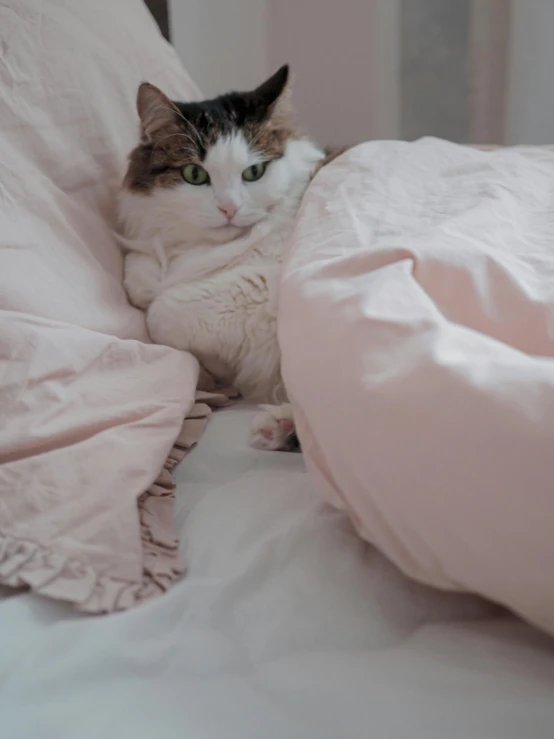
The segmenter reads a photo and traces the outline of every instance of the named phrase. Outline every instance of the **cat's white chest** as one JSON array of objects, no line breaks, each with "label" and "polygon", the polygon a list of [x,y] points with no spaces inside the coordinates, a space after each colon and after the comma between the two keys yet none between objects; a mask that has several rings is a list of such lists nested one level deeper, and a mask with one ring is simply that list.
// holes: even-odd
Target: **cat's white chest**
[{"label": "cat's white chest", "polygon": [[254,244],[245,256],[243,263],[246,265],[251,265],[259,263],[276,263],[281,264],[283,260],[283,256],[292,231],[292,226],[288,226],[271,231],[265,238]]},{"label": "cat's white chest", "polygon": [[281,264],[294,227],[296,212],[298,205],[295,201],[292,207],[277,215],[269,221],[269,227],[267,231],[257,239],[252,242],[240,261],[246,265],[251,265],[262,263]]}]

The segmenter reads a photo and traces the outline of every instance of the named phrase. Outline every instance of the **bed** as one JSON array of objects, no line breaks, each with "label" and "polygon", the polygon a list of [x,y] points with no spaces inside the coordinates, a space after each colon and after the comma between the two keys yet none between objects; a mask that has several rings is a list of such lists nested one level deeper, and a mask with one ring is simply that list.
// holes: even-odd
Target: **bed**
[{"label": "bed", "polygon": [[[139,0],[90,4],[57,0],[41,7],[32,0],[10,0],[0,7],[0,32],[4,63],[0,70],[2,176],[0,180],[0,584],[0,711],[3,734],[11,739],[119,738],[270,739],[445,739],[551,739],[554,731],[554,657],[549,557],[551,412],[550,322],[536,320],[539,306],[548,318],[552,301],[549,292],[534,292],[518,352],[476,324],[475,301],[469,301],[475,334],[527,368],[517,393],[505,393],[494,372],[481,373],[477,384],[453,362],[436,362],[444,335],[458,337],[463,321],[447,320],[451,291],[436,292],[426,268],[438,266],[423,250],[434,243],[423,228],[419,245],[385,224],[380,196],[393,203],[393,181],[367,178],[379,159],[409,163],[419,174],[422,156],[466,179],[469,206],[448,218],[435,193],[446,191],[441,177],[395,178],[396,190],[428,192],[440,217],[434,236],[464,235],[463,226],[487,210],[475,206],[472,187],[505,170],[554,182],[554,154],[467,155],[447,142],[367,144],[348,154],[312,184],[286,264],[281,336],[285,371],[305,454],[260,452],[248,447],[249,427],[255,408],[220,394],[194,394],[199,366],[189,355],[149,343],[143,315],[128,304],[121,285],[122,260],[114,229],[113,201],[137,127],[133,100],[138,82],[147,77],[176,98],[200,95]],[[511,446],[506,482],[534,482],[517,488],[533,506],[532,546],[515,551],[509,529],[477,527],[500,510],[497,501],[485,501],[471,489],[460,509],[476,544],[450,514],[459,502],[461,474],[440,479],[440,500],[432,500],[445,447],[417,487],[371,488],[386,462],[390,476],[414,475],[409,448],[398,465],[359,435],[360,426],[372,434],[370,404],[388,402],[388,441],[410,427],[409,410],[420,423],[426,386],[405,383],[406,397],[383,384],[392,378],[371,364],[382,355],[388,367],[419,370],[417,358],[449,397],[451,375],[462,389],[479,387],[481,418],[487,420],[487,399],[500,399],[513,424],[500,424]],[[372,340],[354,344],[371,355],[350,354],[366,368],[362,387],[340,365],[325,382],[323,372],[306,372],[330,343],[313,344],[323,318],[335,340],[349,342],[359,329],[361,315]],[[371,198],[384,265],[366,264],[351,236],[363,237],[373,213],[341,184],[345,167],[351,182],[377,183]],[[391,278],[419,297],[412,303],[424,312],[392,316],[387,290],[349,290]],[[548,188],[519,222],[549,245],[554,194]],[[334,239],[309,243],[314,227],[334,228]],[[347,294],[325,306],[338,274]],[[521,204],[500,185],[484,194]],[[380,343],[398,353],[394,362],[376,350]],[[407,338],[422,351],[411,352],[396,343]],[[410,435],[411,449],[426,440],[423,432]],[[537,459],[532,465],[518,467],[518,454]],[[541,627],[540,631],[511,614],[511,608]],[[420,515],[425,503],[440,516]],[[552,267],[551,259],[540,262],[543,275]],[[484,437],[470,435],[479,452]],[[520,498],[511,495],[515,520]],[[441,421],[435,409],[424,422]],[[400,236],[412,251],[395,246]],[[409,218],[429,212],[418,206]]]},{"label": "bed", "polygon": [[214,739],[390,737],[394,739],[522,739],[551,739],[554,722],[554,654],[550,640],[517,620],[474,599],[442,594],[412,583],[356,535],[344,516],[324,506],[313,492],[300,455],[263,453],[249,448],[246,441],[253,409],[240,404],[214,413],[197,448],[188,455],[176,473],[178,496],[176,522],[189,564],[188,575],[161,598],[126,613],[92,618],[73,614],[64,605],[29,594],[12,595],[0,601],[0,708],[5,736],[21,739],[84,739],[101,736]]}]

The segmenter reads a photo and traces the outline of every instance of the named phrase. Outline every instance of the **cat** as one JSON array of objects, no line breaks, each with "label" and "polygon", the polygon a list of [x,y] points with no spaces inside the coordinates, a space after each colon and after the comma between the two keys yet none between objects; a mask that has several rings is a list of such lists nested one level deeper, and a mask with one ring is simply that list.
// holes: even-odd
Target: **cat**
[{"label": "cat", "polygon": [[244,398],[266,403],[253,421],[250,443],[257,448],[291,450],[298,448],[292,412],[281,376],[277,326],[278,292],[283,254],[305,191],[316,170],[339,152],[328,153],[293,128],[288,64],[255,89],[246,93],[232,92],[213,99],[187,103],[173,102],[160,90],[147,82],[138,87],[137,108],[140,120],[140,142],[131,153],[119,200],[126,245],[124,284],[132,304],[146,311],[148,330],[153,341],[191,352],[217,381],[234,385]]}]

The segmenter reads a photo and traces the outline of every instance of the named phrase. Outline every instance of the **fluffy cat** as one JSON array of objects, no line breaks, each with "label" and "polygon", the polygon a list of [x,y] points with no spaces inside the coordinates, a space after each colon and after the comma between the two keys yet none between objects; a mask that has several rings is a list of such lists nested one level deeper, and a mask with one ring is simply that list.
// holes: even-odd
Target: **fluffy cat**
[{"label": "fluffy cat", "polygon": [[148,328],[153,341],[191,352],[218,381],[234,385],[245,398],[282,405],[265,405],[253,422],[251,444],[263,449],[289,449],[297,445],[292,415],[280,373],[280,355],[277,337],[278,290],[282,258],[302,197],[313,174],[326,159],[325,152],[292,128],[287,65],[253,91],[242,93],[233,92],[211,100],[188,103],[173,102],[157,88],[145,82],[138,88],[137,107],[141,123],[141,143],[131,152],[119,202],[126,235],[125,286],[133,304],[146,311]]}]

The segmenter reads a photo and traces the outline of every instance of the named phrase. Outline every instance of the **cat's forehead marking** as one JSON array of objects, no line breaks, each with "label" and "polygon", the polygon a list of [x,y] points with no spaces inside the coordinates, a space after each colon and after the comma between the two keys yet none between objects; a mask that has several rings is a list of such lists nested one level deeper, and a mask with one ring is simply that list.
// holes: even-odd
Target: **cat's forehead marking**
[{"label": "cat's forehead marking", "polygon": [[264,157],[271,159],[281,156],[288,140],[296,135],[294,130],[286,121],[279,118],[274,119],[266,109],[259,110],[253,102],[248,98],[236,93],[232,93],[215,99],[196,103],[175,103],[182,116],[181,126],[197,144],[197,151],[201,159],[205,158],[207,150],[222,138],[240,133],[246,142],[252,142],[257,150],[264,153]]},{"label": "cat's forehead marking", "polygon": [[240,171],[256,161],[260,158],[247,141],[244,135],[240,130],[233,133],[222,136],[216,140],[214,144],[208,148],[205,159],[205,164],[208,169],[213,168],[228,172],[238,169]]}]

